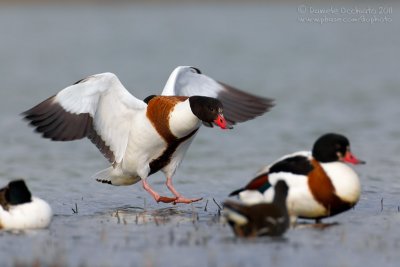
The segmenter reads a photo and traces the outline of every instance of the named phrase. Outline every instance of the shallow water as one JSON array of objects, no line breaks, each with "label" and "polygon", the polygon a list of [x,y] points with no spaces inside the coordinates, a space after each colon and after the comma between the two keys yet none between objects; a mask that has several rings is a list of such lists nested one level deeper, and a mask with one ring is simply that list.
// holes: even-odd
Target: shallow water
[{"label": "shallow water", "polygon": [[[0,181],[3,186],[12,178],[24,177],[33,193],[49,201],[55,214],[50,229],[20,233],[0,232],[0,258],[3,266],[36,263],[75,266],[292,266],[299,263],[303,266],[398,266],[400,241],[398,226],[400,220],[399,145],[400,129],[398,125],[400,89],[398,50],[399,4],[390,2],[385,5],[393,8],[392,21],[385,23],[302,23],[299,19],[310,15],[294,4],[178,5],[148,5],[134,4],[94,6],[78,5],[0,6],[0,73],[2,80],[0,96]],[[160,92],[170,72],[176,65],[194,65],[210,76],[248,91],[276,99],[276,107],[264,116],[228,131],[202,128],[173,179],[177,188],[188,197],[204,197],[203,201],[190,205],[176,205],[156,204],[140,186],[116,187],[100,184],[90,179],[91,175],[107,166],[107,162],[89,141],[57,143],[42,139],[20,119],[19,113],[86,75],[107,71],[114,72],[135,96],[142,98],[150,94]],[[353,152],[368,163],[355,169],[361,176],[362,194],[359,204],[352,210],[325,221],[340,224],[323,230],[308,228],[291,229],[282,239],[241,240],[234,238],[228,226],[221,222],[216,202],[221,203],[230,191],[245,184],[260,167],[287,153],[308,149],[319,135],[331,131],[343,133],[350,138]],[[159,192],[168,194],[161,173],[148,179]],[[334,4],[339,10],[344,4]],[[78,213],[72,211],[77,205]],[[357,5],[346,4],[350,8]]]}]

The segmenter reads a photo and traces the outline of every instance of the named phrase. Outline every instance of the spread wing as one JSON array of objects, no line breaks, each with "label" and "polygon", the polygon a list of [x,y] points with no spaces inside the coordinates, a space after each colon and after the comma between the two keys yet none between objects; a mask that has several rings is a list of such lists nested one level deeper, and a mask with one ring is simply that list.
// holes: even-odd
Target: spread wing
[{"label": "spread wing", "polygon": [[217,81],[201,73],[197,68],[182,66],[176,68],[171,74],[163,90],[162,95],[180,95],[189,96],[196,95],[212,97],[219,99],[222,103],[224,108],[224,115],[226,120],[231,124],[233,124],[247,121],[263,114],[269,110],[273,105],[273,100],[253,95],[245,92],[223,83]]},{"label": "spread wing", "polygon": [[43,138],[48,138],[57,141],[68,141],[75,140],[87,137],[94,143],[104,156],[111,162],[120,163],[127,147],[128,140],[131,123],[140,110],[144,110],[147,106],[144,102],[134,97],[126,90],[117,77],[117,76],[111,73],[103,73],[90,76],[62,90],[58,93],[23,113],[23,116],[35,127],[37,132],[42,133]]}]

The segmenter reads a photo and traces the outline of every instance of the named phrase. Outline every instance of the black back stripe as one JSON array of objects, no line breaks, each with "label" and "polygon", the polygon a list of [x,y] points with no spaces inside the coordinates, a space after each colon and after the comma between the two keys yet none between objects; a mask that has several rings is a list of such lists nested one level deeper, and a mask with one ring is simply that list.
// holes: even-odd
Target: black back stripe
[{"label": "black back stripe", "polygon": [[271,167],[269,171],[270,174],[274,173],[285,172],[291,173],[299,175],[306,175],[313,170],[313,167],[310,162],[308,158],[303,156],[293,156],[295,157],[290,157],[282,160],[276,163],[272,166]]},{"label": "black back stripe", "polygon": [[155,95],[150,95],[146,97],[143,101],[147,104],[151,101],[149,100],[151,100],[155,97],[157,96]]}]

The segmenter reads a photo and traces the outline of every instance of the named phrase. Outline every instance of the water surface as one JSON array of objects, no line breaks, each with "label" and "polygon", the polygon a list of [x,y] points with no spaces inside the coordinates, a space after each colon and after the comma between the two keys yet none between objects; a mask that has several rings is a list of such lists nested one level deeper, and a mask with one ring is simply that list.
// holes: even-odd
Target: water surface
[{"label": "water surface", "polygon": [[[155,5],[134,4],[99,6],[77,5],[2,6],[0,10],[0,73],[2,80],[0,96],[0,181],[3,186],[12,178],[24,177],[34,193],[50,202],[55,214],[50,229],[16,234],[0,231],[0,257],[4,265],[39,262],[44,265],[55,263],[70,266],[290,266],[300,263],[304,266],[398,266],[400,241],[398,226],[400,221],[399,146],[400,129],[398,125],[400,90],[398,48],[400,44],[398,4],[393,2],[392,21],[387,23],[301,23],[298,18],[310,15],[301,13],[295,4],[223,4]],[[112,187],[90,180],[91,175],[107,166],[107,162],[89,141],[57,143],[42,139],[20,119],[19,113],[87,75],[107,71],[115,72],[131,93],[140,98],[161,91],[170,72],[178,65],[193,65],[212,77],[253,93],[276,99],[276,107],[264,116],[228,131],[202,128],[173,179],[177,188],[188,197],[204,197],[204,201],[190,205],[176,205],[156,204],[140,185],[125,187]],[[353,210],[327,220],[340,224],[324,230],[310,229],[292,229],[280,240],[265,238],[250,241],[235,239],[227,226],[219,220],[218,206],[214,202],[221,203],[230,191],[245,184],[260,167],[287,153],[310,148],[319,135],[333,131],[349,136],[354,154],[367,161],[367,165],[355,168],[361,177],[362,195],[359,203]],[[168,194],[161,173],[148,179],[157,191]],[[76,204],[79,213],[73,213]],[[335,4],[339,9],[345,4]]]}]

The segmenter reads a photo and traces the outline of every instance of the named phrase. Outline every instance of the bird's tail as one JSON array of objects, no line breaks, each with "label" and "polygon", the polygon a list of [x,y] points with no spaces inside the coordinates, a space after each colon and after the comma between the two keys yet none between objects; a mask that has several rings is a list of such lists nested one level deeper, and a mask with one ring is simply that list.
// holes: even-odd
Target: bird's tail
[{"label": "bird's tail", "polygon": [[229,194],[229,198],[231,196],[237,195],[244,191],[249,190],[257,190],[261,192],[262,193],[268,189],[271,186],[268,179],[268,173],[261,173],[250,181],[245,187],[238,189],[234,191]]},{"label": "bird's tail", "polygon": [[241,189],[238,189],[234,191],[229,194],[229,197],[237,195],[243,191],[247,189],[243,188],[239,188]]},{"label": "bird's tail", "polygon": [[93,175],[92,178],[99,182],[103,183],[117,186],[122,185],[131,185],[136,183],[140,181],[140,177],[127,174],[124,173],[119,166],[115,168],[111,166],[111,167],[108,168],[100,171]]}]

